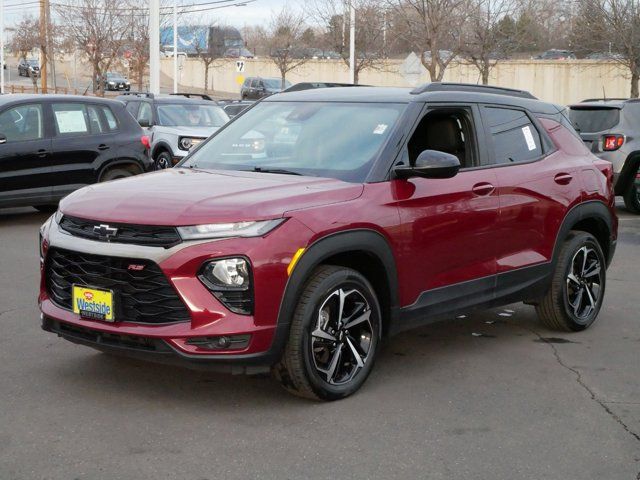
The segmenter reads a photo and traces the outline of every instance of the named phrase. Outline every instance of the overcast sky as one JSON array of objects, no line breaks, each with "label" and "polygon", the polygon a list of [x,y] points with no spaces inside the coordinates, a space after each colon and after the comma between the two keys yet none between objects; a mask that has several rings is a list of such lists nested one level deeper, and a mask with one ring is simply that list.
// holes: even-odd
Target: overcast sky
[{"label": "overcast sky", "polygon": [[[297,0],[256,0],[243,7],[233,7],[192,14],[185,18],[189,23],[196,24],[208,23],[208,20],[216,19],[218,23],[242,27],[246,25],[268,25],[272,10],[280,10],[285,4],[296,9]],[[39,12],[38,6],[34,0],[0,0],[5,2],[5,27],[13,27],[25,15],[38,16]],[[191,5],[191,1],[178,0],[178,5]],[[205,3],[209,0],[194,0],[194,3]],[[161,3],[171,5],[170,2],[161,1]],[[144,6],[144,0],[139,4]],[[51,0],[53,4],[58,0]]]}]

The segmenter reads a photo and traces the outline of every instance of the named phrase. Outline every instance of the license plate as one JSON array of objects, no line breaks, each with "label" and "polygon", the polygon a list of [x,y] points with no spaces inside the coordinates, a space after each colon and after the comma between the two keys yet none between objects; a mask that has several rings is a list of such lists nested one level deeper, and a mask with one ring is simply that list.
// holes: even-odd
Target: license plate
[{"label": "license plate", "polygon": [[84,318],[95,320],[101,320],[110,322],[114,322],[114,310],[113,293],[112,291],[96,289],[77,285],[73,285],[73,312]]}]

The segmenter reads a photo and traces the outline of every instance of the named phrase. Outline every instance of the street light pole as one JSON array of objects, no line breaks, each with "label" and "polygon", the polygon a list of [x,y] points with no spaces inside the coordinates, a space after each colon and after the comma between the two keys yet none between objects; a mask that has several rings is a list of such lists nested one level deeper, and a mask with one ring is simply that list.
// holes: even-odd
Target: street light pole
[{"label": "street light pole", "polygon": [[177,0],[174,0],[173,7],[173,92],[176,93],[178,92],[178,39],[177,16]]},{"label": "street light pole", "polygon": [[149,20],[150,24],[149,47],[149,79],[150,83],[149,87],[149,91],[154,94],[160,94],[160,68],[159,48],[160,38],[159,31],[160,9],[160,4],[159,0],[149,0]]},{"label": "street light pole", "polygon": [[355,21],[356,23],[355,13],[354,0],[349,1],[350,9],[350,36],[349,55],[350,77],[350,83],[355,84]]}]

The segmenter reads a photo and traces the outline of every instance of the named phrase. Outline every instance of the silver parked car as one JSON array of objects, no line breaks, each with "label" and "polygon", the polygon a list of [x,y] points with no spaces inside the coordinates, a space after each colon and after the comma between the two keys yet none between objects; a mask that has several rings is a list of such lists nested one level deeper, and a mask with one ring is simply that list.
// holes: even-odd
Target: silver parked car
[{"label": "silver parked car", "polygon": [[638,177],[640,164],[640,99],[589,99],[569,107],[569,116],[574,127],[588,148],[597,156],[612,163],[614,170],[615,194],[624,197],[626,207],[633,212],[640,214],[640,181]]},{"label": "silver parked car", "polygon": [[185,157],[191,149],[211,135],[229,121],[229,117],[223,109],[205,95],[184,94],[178,95],[165,95],[155,96],[149,93],[130,92],[117,98],[126,104],[126,108],[149,134],[151,146],[150,152],[156,169],[163,169],[172,167]]}]

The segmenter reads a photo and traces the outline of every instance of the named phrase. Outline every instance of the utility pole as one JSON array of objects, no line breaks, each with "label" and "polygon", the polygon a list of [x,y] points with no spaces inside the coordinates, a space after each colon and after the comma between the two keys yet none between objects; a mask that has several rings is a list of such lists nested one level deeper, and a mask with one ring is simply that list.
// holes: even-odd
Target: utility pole
[{"label": "utility pole", "polygon": [[350,78],[350,83],[355,84],[355,28],[356,16],[354,4],[354,0],[350,0],[350,31],[349,56]]},{"label": "utility pole", "polygon": [[4,24],[4,0],[0,0],[0,93],[4,94],[5,92],[4,63],[5,65],[4,49],[5,45]]},{"label": "utility pole", "polygon": [[150,82],[149,91],[154,94],[160,94],[160,68],[159,48],[160,38],[159,31],[160,9],[160,4],[159,0],[149,0],[149,19],[150,23],[149,46],[149,68],[150,66],[149,76]]},{"label": "utility pole", "polygon": [[178,34],[177,17],[177,0],[174,0],[173,7],[173,92],[176,93],[178,92]]},{"label": "utility pole", "polygon": [[41,93],[47,93],[47,50],[46,52],[47,37],[46,18],[47,20],[46,7],[46,0],[40,0],[40,18],[39,22],[40,46],[40,67],[41,89]]}]

